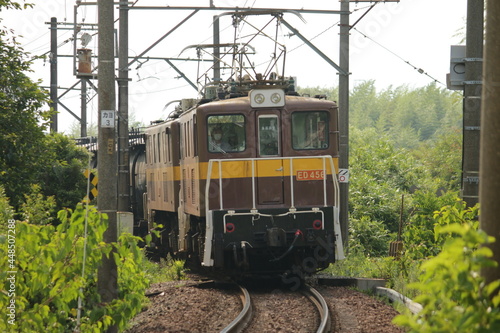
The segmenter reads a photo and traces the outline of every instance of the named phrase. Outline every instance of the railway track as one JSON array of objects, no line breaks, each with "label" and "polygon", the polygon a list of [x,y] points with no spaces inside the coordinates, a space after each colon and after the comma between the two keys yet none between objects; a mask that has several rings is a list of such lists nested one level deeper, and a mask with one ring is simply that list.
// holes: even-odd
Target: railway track
[{"label": "railway track", "polygon": [[331,328],[331,320],[329,308],[327,303],[321,294],[315,289],[309,286],[305,285],[303,288],[302,292],[316,307],[320,315],[320,324],[316,332],[319,333],[325,333],[330,332]]},{"label": "railway track", "polygon": [[[287,303],[290,308],[294,304],[298,304],[297,308],[305,308],[301,298],[305,298],[310,301],[311,306],[310,311],[318,311],[314,314],[302,313],[302,317],[309,318],[317,323],[318,321],[313,319],[319,317],[319,324],[315,332],[322,333],[330,332],[331,326],[331,321],[329,309],[327,303],[320,293],[312,287],[304,286],[300,293],[292,292],[289,291],[280,293],[282,297],[282,302]],[[242,302],[242,310],[234,320],[220,332],[227,333],[244,332],[246,328],[251,327],[252,332],[258,324],[259,318],[254,318],[252,310],[252,300],[249,292],[245,287],[239,286],[241,293],[240,297]],[[262,294],[255,292],[255,298],[260,298],[257,306],[259,307],[263,304],[269,305],[269,299],[276,299],[277,294],[276,290]],[[260,310],[265,313],[270,309],[264,309]],[[291,296],[294,301],[289,301]],[[288,322],[288,318],[283,321]],[[285,315],[285,313],[280,314]]]},{"label": "railway track", "polygon": [[250,295],[246,288],[239,286],[241,293],[240,297],[242,302],[243,308],[236,318],[226,327],[220,332],[224,333],[231,333],[238,332],[242,332],[252,318],[252,308]]},{"label": "railway track", "polygon": [[153,285],[148,292],[150,302],[145,310],[132,321],[127,333],[177,332],[181,331],[194,332],[304,332],[356,333],[365,332],[401,333],[404,331],[390,323],[397,312],[388,305],[367,295],[349,288],[319,284],[312,289],[293,292],[279,284],[268,281],[246,281],[245,286],[249,289],[237,287],[232,283],[211,280],[205,281],[196,278],[192,280],[165,282]]}]

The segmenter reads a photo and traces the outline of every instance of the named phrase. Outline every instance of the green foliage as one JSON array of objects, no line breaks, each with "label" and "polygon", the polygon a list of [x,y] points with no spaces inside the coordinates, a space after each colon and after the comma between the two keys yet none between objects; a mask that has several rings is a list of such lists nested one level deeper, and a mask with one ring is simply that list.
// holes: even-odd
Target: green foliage
[{"label": "green foliage", "polygon": [[[32,3],[27,3],[23,1],[23,3],[18,2],[9,0],[0,0],[0,11],[2,8],[9,9],[18,9],[16,10],[22,9],[26,9],[34,6],[33,5]],[[1,18],[0,20],[1,22]]]},{"label": "green foliage", "polygon": [[[144,291],[148,284],[145,274],[142,270],[143,258],[142,252],[137,245],[139,239],[129,234],[123,234],[115,244],[107,244],[103,242],[103,234],[107,227],[107,216],[99,214],[92,206],[87,212],[84,206],[78,205],[74,212],[67,210],[60,211],[58,216],[61,222],[57,227],[50,225],[35,225],[24,222],[16,222],[15,260],[10,263],[4,260],[0,262],[0,275],[3,290],[8,290],[9,286],[7,279],[9,272],[15,271],[15,296],[10,297],[4,292],[0,293],[0,306],[5,310],[11,298],[16,302],[16,317],[13,326],[4,321],[0,321],[0,331],[8,332],[12,329],[22,332],[68,332],[76,329],[77,323],[78,297],[83,298],[80,332],[100,332],[115,323],[120,329],[124,328],[129,319],[139,312],[144,298]],[[118,268],[118,281],[119,297],[108,304],[101,303],[97,288],[97,270],[103,256],[113,255]],[[0,248],[0,255],[7,259],[7,247],[4,242]],[[85,267],[83,272],[84,248],[86,248]],[[85,229],[85,219],[88,215],[88,225]],[[84,236],[87,229],[87,237]]]},{"label": "green foliage", "polygon": [[350,219],[349,232],[350,238],[349,249],[352,250],[363,253],[367,256],[371,256],[378,257],[387,255],[389,244],[392,238],[382,222],[370,220],[367,216],[363,216],[360,220],[354,219]]},{"label": "green foliage", "polygon": [[378,100],[377,99],[377,94],[374,80],[368,80],[354,87],[352,90],[350,98],[350,124],[354,124],[359,129],[374,127],[381,115],[382,109]]},{"label": "green foliage", "polygon": [[47,155],[51,157],[49,163],[40,173],[40,178],[38,182],[41,184],[44,196],[54,196],[57,204],[55,209],[59,210],[68,207],[72,207],[83,199],[86,194],[87,186],[87,180],[83,174],[83,170],[87,168],[89,159],[89,153],[83,147],[77,147],[74,141],[70,138],[64,135],[56,133],[52,133],[46,136],[47,142]]},{"label": "green foliage", "polygon": [[334,276],[340,276],[364,278],[374,278],[385,279],[387,287],[397,290],[408,297],[414,297],[416,292],[407,288],[408,281],[413,282],[417,281],[420,273],[420,262],[404,257],[397,259],[390,257],[374,257],[368,256],[362,251],[357,248],[350,250],[345,260],[337,261],[324,271]]},{"label": "green foliage", "polygon": [[[30,71],[31,62],[9,31],[0,30],[0,173],[0,183],[4,186],[7,196],[11,199],[11,203],[15,208],[22,202],[24,193],[29,192],[30,185],[34,183],[39,171],[46,165],[45,154],[46,149],[44,131],[47,127],[52,111],[41,109],[47,106],[48,94],[24,73]],[[0,4],[8,8],[17,7],[14,2],[6,1]]]},{"label": "green foliage", "polygon": [[349,251],[346,259],[337,261],[324,271],[334,276],[352,277],[373,278],[379,278],[380,276],[377,266],[376,261],[380,259],[376,258],[368,257],[363,251],[359,251],[359,247],[356,247]]},{"label": "green foliage", "polygon": [[338,89],[337,87],[333,88],[329,87],[331,88],[322,87],[316,86],[318,87],[304,87],[306,88],[299,87],[297,88],[297,92],[302,96],[308,96],[313,97],[317,95],[325,95],[329,101],[330,100],[334,101],[338,100]]},{"label": "green foliage", "polygon": [[166,260],[162,258],[160,262],[156,262],[150,261],[145,260],[143,268],[148,279],[152,283],[162,282],[167,281],[176,281],[181,280],[185,278],[184,269],[184,261],[172,259],[169,254]]},{"label": "green foliage", "polygon": [[369,217],[370,220],[383,222],[388,232],[396,232],[399,226],[401,201],[401,195],[408,192],[412,187],[428,187],[431,180],[427,171],[404,149],[395,147],[388,137],[382,135],[372,128],[361,130],[352,127],[351,133],[350,174],[350,217],[356,220],[360,220],[364,217]]},{"label": "green foliage", "polygon": [[441,193],[442,195],[438,196],[432,193],[423,191],[419,191],[414,194],[413,200],[414,204],[414,212],[410,219],[410,223],[406,226],[403,235],[403,239],[406,255],[413,259],[423,259],[437,255],[441,251],[446,238],[436,233],[436,230],[443,226],[451,223],[457,219],[464,222],[474,221],[477,217],[478,212],[478,208],[467,208],[465,202],[459,199],[456,192]]},{"label": "green foliage", "polygon": [[433,83],[427,86],[410,90],[407,86],[401,86],[396,88],[390,87],[379,93],[375,89],[375,81],[371,80],[362,83],[353,88],[350,98],[350,117],[351,125],[359,129],[370,128],[376,128],[381,133],[388,135],[397,147],[416,148],[420,142],[432,139],[434,135],[452,127],[460,127],[461,113],[458,96],[443,88],[439,88]]},{"label": "green foliage", "polygon": [[500,332],[500,295],[498,291],[500,281],[496,281],[486,285],[484,280],[479,273],[483,267],[496,267],[497,263],[491,260],[492,252],[489,248],[481,245],[492,243],[494,239],[477,229],[477,222],[469,219],[471,212],[465,210],[458,212],[455,207],[443,208],[436,216],[440,221],[436,227],[436,239],[446,239],[441,253],[422,264],[422,274],[419,282],[412,286],[422,293],[415,300],[423,305],[423,309],[418,315],[400,315],[394,322],[406,328],[411,332],[460,332],[466,333],[487,332]]},{"label": "green foliage", "polygon": [[10,205],[9,199],[6,197],[4,188],[0,185],[0,235],[6,235],[7,233],[7,222],[8,220],[13,218],[14,216],[14,210]]},{"label": "green foliage", "polygon": [[455,191],[460,189],[461,183],[462,153],[462,133],[461,129],[456,128],[452,128],[435,136],[435,140],[422,143],[418,148],[413,151],[413,155],[425,165],[430,172],[430,176],[434,179],[436,183],[440,184],[445,187]]},{"label": "green foliage", "polygon": [[53,196],[49,197],[45,197],[41,192],[41,189],[39,185],[33,185],[31,191],[29,195],[25,195],[26,201],[21,205],[22,219],[25,221],[34,224],[49,224],[54,220],[53,216],[55,211],[56,206],[56,202]]},{"label": "green foliage", "polygon": [[[71,140],[59,134],[45,135],[53,111],[48,108],[49,97],[47,92],[39,86],[40,82],[34,82],[25,74],[31,71],[32,59],[20,46],[13,32],[0,27],[0,182],[10,200],[10,204],[18,209],[24,201],[25,195],[30,195],[31,184],[39,184],[45,197],[55,195],[58,208],[67,207],[72,207],[83,198],[85,191],[85,182],[81,172],[83,168],[81,161],[86,159],[86,154],[81,150],[77,149]],[[20,9],[33,6],[30,4],[12,1],[0,1],[0,9]]]}]

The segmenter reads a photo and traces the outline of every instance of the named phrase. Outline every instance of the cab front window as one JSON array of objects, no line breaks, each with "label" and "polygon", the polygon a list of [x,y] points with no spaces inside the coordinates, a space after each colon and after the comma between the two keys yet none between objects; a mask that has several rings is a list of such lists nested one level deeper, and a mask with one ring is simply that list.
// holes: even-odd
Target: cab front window
[{"label": "cab front window", "polygon": [[207,117],[207,135],[208,151],[213,153],[243,152],[246,148],[245,119],[243,115],[216,115]]},{"label": "cab front window", "polygon": [[329,144],[328,135],[329,131],[328,124],[328,112],[324,111],[309,111],[307,112],[296,112],[292,114],[292,140],[293,148],[297,150],[303,150],[324,149],[328,148]]}]

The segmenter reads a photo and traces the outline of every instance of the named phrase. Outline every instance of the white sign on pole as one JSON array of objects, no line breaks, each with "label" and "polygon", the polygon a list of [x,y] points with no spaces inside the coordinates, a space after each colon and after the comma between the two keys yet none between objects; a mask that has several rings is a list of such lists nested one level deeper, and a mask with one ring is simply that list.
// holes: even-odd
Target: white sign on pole
[{"label": "white sign on pole", "polygon": [[111,110],[102,110],[101,113],[101,122],[100,127],[103,128],[114,128],[115,126],[115,111]]},{"label": "white sign on pole", "polygon": [[349,170],[347,169],[339,169],[338,180],[339,178],[339,183],[348,183],[349,181]]}]

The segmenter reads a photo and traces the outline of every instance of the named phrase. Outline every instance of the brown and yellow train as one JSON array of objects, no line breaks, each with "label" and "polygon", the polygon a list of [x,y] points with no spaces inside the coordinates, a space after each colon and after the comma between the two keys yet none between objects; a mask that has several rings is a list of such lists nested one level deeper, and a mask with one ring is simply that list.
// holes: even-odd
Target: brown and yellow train
[{"label": "brown and yellow train", "polygon": [[146,179],[146,187],[142,201],[144,216],[140,219],[152,228],[154,223],[163,225],[155,244],[162,252],[180,255],[199,265],[236,274],[241,272],[268,273],[280,273],[298,268],[307,273],[312,273],[343,257],[342,243],[338,218],[339,189],[337,180],[339,135],[338,128],[338,109],[335,103],[324,99],[287,95],[283,89],[271,86],[254,89],[240,97],[207,101],[184,100],[173,115],[164,122],[157,122],[146,129],[145,158],[138,162],[132,178]]}]

